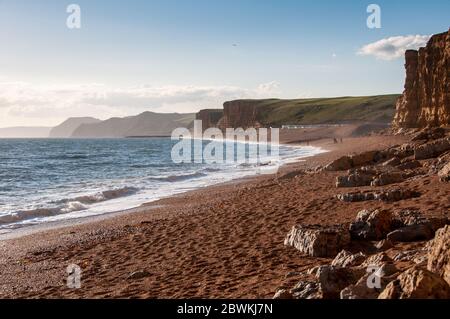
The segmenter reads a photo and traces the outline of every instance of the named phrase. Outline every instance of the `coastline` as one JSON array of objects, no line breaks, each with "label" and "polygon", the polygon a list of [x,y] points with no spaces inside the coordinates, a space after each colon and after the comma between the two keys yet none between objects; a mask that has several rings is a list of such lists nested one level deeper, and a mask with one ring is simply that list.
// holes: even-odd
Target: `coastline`
[{"label": "coastline", "polygon": [[[130,214],[141,211],[147,206],[155,202],[169,198],[182,195],[194,191],[203,190],[213,186],[218,186],[236,183],[251,179],[260,175],[272,175],[270,167],[268,172],[262,173],[260,172],[266,168],[261,167],[259,168],[252,168],[248,170],[240,172],[221,172],[221,175],[229,175],[222,181],[218,180],[202,181],[206,178],[195,180],[196,184],[189,188],[183,187],[179,190],[175,185],[179,183],[174,181],[172,192],[166,195],[157,196],[153,199],[143,200],[137,200],[128,196],[112,199],[117,202],[118,208],[108,211],[94,213],[90,212],[88,207],[86,216],[78,216],[72,217],[64,218],[64,214],[54,216],[59,218],[55,220],[43,221],[35,224],[20,226],[16,228],[4,229],[0,229],[0,240],[11,239],[46,230],[104,220],[104,219],[125,214]],[[297,154],[291,157],[283,158],[278,158],[282,162],[280,166],[276,165],[278,169],[282,166],[320,154],[328,151],[320,147],[310,146],[304,146],[296,144],[283,144],[281,143],[276,145],[292,149],[304,149],[309,148],[308,155],[304,156]],[[74,211],[73,213],[78,213],[78,211]],[[80,211],[80,215],[84,212]]]},{"label": "coastline", "polygon": [[[319,218],[301,212],[299,206],[306,204],[305,208],[314,206],[321,207],[314,201],[332,191],[329,186],[336,176],[328,173],[316,179],[304,174],[304,171],[326,163],[342,155],[363,150],[380,149],[393,144],[400,144],[405,138],[377,136],[364,138],[347,138],[342,145],[334,145],[329,139],[312,142],[311,146],[326,148],[331,151],[283,166],[277,175],[255,176],[191,191],[146,204],[136,209],[95,217],[91,219],[39,229],[0,241],[0,268],[5,284],[0,285],[1,297],[50,297],[54,296],[79,297],[127,297],[135,295],[145,298],[207,297],[211,298],[232,297],[236,298],[257,297],[267,298],[274,294],[268,287],[274,287],[290,263],[301,265],[311,260],[307,257],[299,258],[295,253],[283,250],[282,238],[295,221],[329,223],[336,219],[351,219],[356,212],[350,212],[342,216],[331,216]],[[260,266],[251,268],[245,267],[245,272],[253,274],[241,282],[251,286],[254,277],[269,276],[264,285],[253,292],[230,285],[229,290],[220,292],[220,284],[214,284],[214,293],[205,287],[209,281],[201,278],[202,269],[212,267],[219,281],[230,276],[231,269],[217,269],[223,267],[223,261],[217,260],[218,256],[206,258],[207,255],[225,251],[231,256],[228,262],[248,264],[251,254],[257,259]],[[86,289],[75,291],[67,289],[61,282],[68,261],[84,265],[87,278]],[[166,270],[130,285],[126,276],[161,260],[168,260],[155,266]],[[188,267],[196,274],[190,277],[202,284],[203,290],[191,291],[198,286],[189,281],[181,285],[188,289],[184,293],[173,291],[173,278],[188,271]],[[40,270],[33,275],[33,282],[16,274],[22,266]],[[119,289],[113,288],[117,285],[131,290],[137,284],[139,292],[128,295]],[[306,202],[291,192],[298,187]],[[254,248],[247,239],[252,230],[254,234]],[[111,279],[115,284],[96,288],[100,279],[104,286]],[[201,259],[204,250],[206,260],[198,265],[194,260]],[[281,256],[281,260],[275,261],[270,250]],[[154,287],[154,280],[163,283],[165,287]],[[264,234],[263,228],[270,232],[276,231],[276,236]],[[182,231],[182,240],[171,235]],[[231,242],[229,236],[239,238],[240,242]],[[94,264],[105,262],[100,271]],[[116,268],[122,275],[108,273]],[[103,245],[113,245],[107,252]],[[269,268],[268,274],[259,267]],[[253,218],[252,214],[258,214],[262,218]],[[174,273],[169,279],[161,277]],[[251,251],[246,253],[238,252],[243,249]],[[188,256],[179,260],[179,254]],[[186,266],[191,262],[195,263],[191,268]],[[182,241],[174,244],[171,240]],[[125,248],[123,241],[129,242]],[[273,216],[269,212],[277,212]],[[119,263],[113,259],[121,259]]]}]

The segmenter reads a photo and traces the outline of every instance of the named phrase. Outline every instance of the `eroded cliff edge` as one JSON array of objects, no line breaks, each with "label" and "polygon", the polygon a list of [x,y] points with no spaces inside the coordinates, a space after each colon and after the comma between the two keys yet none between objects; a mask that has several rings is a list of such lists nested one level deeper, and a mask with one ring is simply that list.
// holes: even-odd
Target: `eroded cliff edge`
[{"label": "eroded cliff edge", "polygon": [[403,94],[399,99],[396,107],[397,109],[393,124],[396,128],[418,128],[450,125],[450,31],[434,35],[429,41],[426,47],[415,50],[408,50],[405,55],[406,59],[405,67],[406,73],[405,89]]}]

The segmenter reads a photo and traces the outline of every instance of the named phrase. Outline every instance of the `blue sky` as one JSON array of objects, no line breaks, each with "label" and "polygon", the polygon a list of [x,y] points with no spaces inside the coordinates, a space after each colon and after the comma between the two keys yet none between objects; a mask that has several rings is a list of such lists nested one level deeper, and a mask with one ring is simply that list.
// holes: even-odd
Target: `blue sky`
[{"label": "blue sky", "polygon": [[[136,114],[144,110],[190,112],[201,108],[220,107],[224,100],[233,98],[266,97],[297,98],[398,93],[402,91],[404,78],[403,59],[400,55],[383,57],[379,52],[386,49],[386,43],[367,48],[365,55],[357,53],[366,45],[392,37],[413,35],[415,38],[399,38],[388,41],[387,45],[403,46],[413,43],[422,43],[426,36],[448,30],[450,25],[450,0],[418,1],[389,0],[384,1],[243,0],[132,0],[128,1],[98,0],[0,0],[0,40],[3,45],[0,51],[0,126],[25,125],[54,125],[68,116],[90,115],[103,118]],[[66,8],[71,2],[81,6],[81,29],[73,30],[66,28]],[[368,29],[366,23],[368,15],[366,8],[371,2],[381,6],[381,29]]]}]

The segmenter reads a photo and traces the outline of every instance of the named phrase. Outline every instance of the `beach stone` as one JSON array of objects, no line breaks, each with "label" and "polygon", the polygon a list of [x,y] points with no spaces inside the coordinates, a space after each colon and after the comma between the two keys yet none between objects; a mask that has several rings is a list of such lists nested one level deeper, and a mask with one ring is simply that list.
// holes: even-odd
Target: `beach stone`
[{"label": "beach stone", "polygon": [[374,162],[374,160],[378,153],[378,151],[369,151],[354,155],[350,156],[352,167],[357,167],[370,164]]},{"label": "beach stone", "polygon": [[418,241],[429,240],[434,237],[434,232],[432,228],[429,224],[420,224],[408,226],[395,230],[387,235],[387,239],[392,242],[413,242]]},{"label": "beach stone", "polygon": [[450,150],[450,137],[440,139],[421,145],[415,148],[414,153],[415,159],[417,160],[421,160],[438,157],[440,155],[445,152]]},{"label": "beach stone", "polygon": [[393,263],[393,259],[389,257],[386,253],[382,252],[369,256],[361,265],[361,267],[365,268],[373,266],[382,267],[384,264],[389,263]]},{"label": "beach stone", "polygon": [[383,166],[396,166],[401,164],[401,160],[398,157],[394,157],[390,159],[381,164]]},{"label": "beach stone", "polygon": [[383,186],[402,182],[406,179],[404,173],[400,172],[384,172],[379,175],[371,182],[371,186]]},{"label": "beach stone", "polygon": [[445,129],[438,127],[434,127],[436,128],[427,128],[413,135],[411,139],[411,141],[427,140],[434,139],[439,139],[445,137],[446,133]]},{"label": "beach stone", "polygon": [[402,170],[412,170],[417,168],[422,167],[422,165],[419,161],[415,160],[409,160],[405,162],[404,162],[399,165],[396,166],[397,169]]},{"label": "beach stone", "polygon": [[375,193],[371,192],[349,192],[351,193],[339,194],[336,197],[340,200],[344,202],[359,202],[366,201],[375,200]]},{"label": "beach stone", "polygon": [[294,247],[301,252],[313,257],[335,257],[350,241],[350,235],[347,229],[340,226],[327,227],[315,226],[294,226],[285,238],[284,245]]},{"label": "beach stone", "polygon": [[368,271],[363,277],[362,276],[356,284],[347,287],[341,291],[340,296],[341,299],[356,299],[354,300],[363,299],[377,299],[379,295],[386,287],[389,283],[396,279],[397,275],[392,275],[399,271],[392,265],[395,269],[394,273],[392,268],[391,268],[388,275],[386,272],[378,271],[379,276],[380,274],[379,282],[380,286],[373,285],[369,285],[371,279],[372,281],[373,273]]},{"label": "beach stone", "polygon": [[326,166],[325,166],[324,170],[329,171],[340,171],[347,170],[353,167],[352,161],[350,157],[348,156],[344,156],[340,158],[335,160]]},{"label": "beach stone", "polygon": [[316,276],[321,286],[324,298],[328,298],[335,299],[339,298],[340,293],[344,288],[357,282],[364,274],[364,270],[361,269],[333,267],[334,266],[325,265],[327,266],[321,266],[317,272]]},{"label": "beach stone", "polygon": [[446,299],[450,298],[450,287],[447,282],[437,275],[425,269],[416,266],[409,269],[398,276],[397,279],[389,283],[384,290],[379,296],[378,299]]},{"label": "beach stone", "polygon": [[380,241],[374,246],[378,249],[376,250],[382,251],[387,250],[393,247],[394,247],[394,245],[391,241],[387,239],[384,239]]},{"label": "beach stone", "polygon": [[419,192],[413,191],[407,189],[395,188],[397,189],[393,189],[376,193],[375,194],[375,199],[386,202],[395,202],[412,198],[416,198],[420,196],[421,195]]},{"label": "beach stone", "polygon": [[320,283],[316,281],[304,281],[302,280],[297,283],[295,287],[291,290],[291,293],[294,299],[320,299],[324,298]]},{"label": "beach stone", "polygon": [[389,211],[379,210],[372,211],[364,210],[359,212],[357,216],[355,221],[350,224],[350,231],[351,237],[355,239],[370,240],[379,240],[384,239],[386,235],[390,232],[393,220],[392,215]]},{"label": "beach stone", "polygon": [[406,189],[396,188],[398,189],[393,189],[384,191],[376,192],[367,191],[363,192],[351,192],[343,194],[338,194],[337,197],[340,200],[346,202],[360,202],[364,201],[377,200],[387,202],[393,202],[419,197],[421,194],[417,192]]},{"label": "beach stone", "polygon": [[291,292],[287,290],[283,289],[281,289],[277,291],[273,297],[273,299],[278,300],[284,300],[293,299],[293,296]]},{"label": "beach stone", "polygon": [[342,267],[340,268],[358,266],[364,262],[366,260],[367,256],[364,254],[360,252],[356,254],[352,254],[352,253],[345,250],[343,250],[335,257],[336,258],[332,261],[331,266],[336,267]]},{"label": "beach stone", "polygon": [[137,271],[132,273],[126,278],[129,279],[136,280],[141,279],[147,277],[151,275],[149,272],[145,271]]},{"label": "beach stone", "polygon": [[336,187],[340,188],[345,187],[355,187],[370,186],[371,183],[374,178],[375,177],[373,173],[368,171],[362,170],[357,170],[353,172],[351,172],[347,175],[343,176],[338,176],[336,180]]},{"label": "beach stone", "polygon": [[405,210],[400,212],[395,215],[394,220],[394,226],[393,228],[397,229],[406,227],[410,226],[425,225],[429,227],[432,231],[433,235],[430,239],[434,237],[434,233],[439,229],[445,226],[450,223],[449,219],[446,217],[425,217],[418,211],[409,210]]},{"label": "beach stone", "polygon": [[450,162],[444,166],[439,172],[438,175],[441,181],[444,182],[449,182],[450,180]]},{"label": "beach stone", "polygon": [[431,241],[427,247],[428,249],[428,262],[427,269],[443,277],[446,282],[450,285],[450,226],[446,226],[443,228],[438,230],[435,237],[433,241]]}]

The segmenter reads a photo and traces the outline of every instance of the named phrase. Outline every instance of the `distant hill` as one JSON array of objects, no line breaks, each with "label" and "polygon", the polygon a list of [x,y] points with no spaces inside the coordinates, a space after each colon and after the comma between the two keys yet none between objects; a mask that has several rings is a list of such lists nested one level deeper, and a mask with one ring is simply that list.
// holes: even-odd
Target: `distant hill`
[{"label": "distant hill", "polygon": [[52,127],[10,127],[8,128],[0,128],[0,138],[47,138],[49,135],[51,128]]},{"label": "distant hill", "polygon": [[156,136],[170,136],[174,129],[180,127],[190,127],[195,118],[195,114],[163,113],[145,112],[136,116],[132,116],[123,118],[113,118],[96,123],[88,124],[82,124],[73,132],[72,137],[79,138],[110,138]]},{"label": "distant hill", "polygon": [[70,118],[65,121],[52,129],[51,130],[49,134],[49,137],[54,138],[70,138],[74,132],[80,125],[85,124],[91,124],[101,122],[100,120],[95,118],[89,117],[76,117],[74,118]]},{"label": "distant hill", "polygon": [[336,124],[361,122],[382,123],[390,123],[394,117],[395,111],[395,104],[400,95],[382,95],[380,96],[352,97],[324,98],[310,99],[282,100],[278,99],[260,100],[255,100],[257,112],[257,120],[266,125],[298,125],[321,124]]}]

